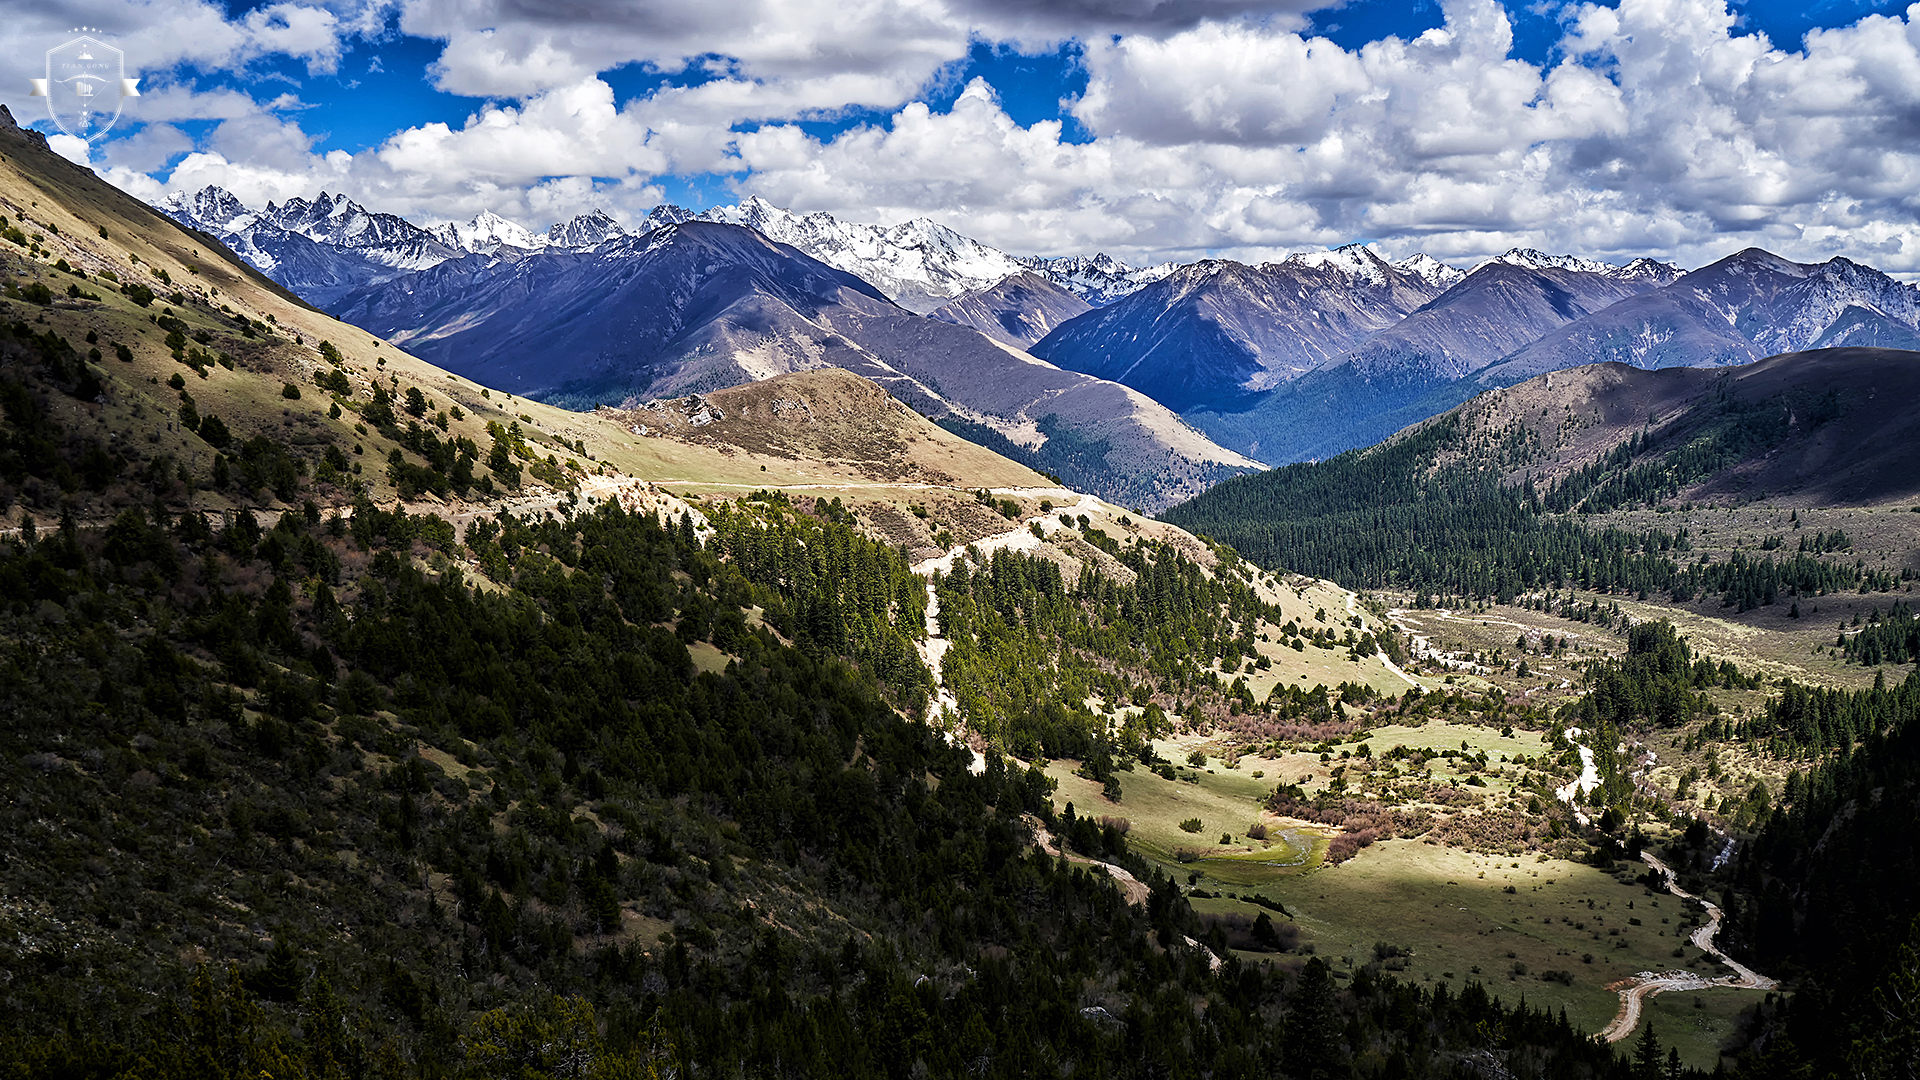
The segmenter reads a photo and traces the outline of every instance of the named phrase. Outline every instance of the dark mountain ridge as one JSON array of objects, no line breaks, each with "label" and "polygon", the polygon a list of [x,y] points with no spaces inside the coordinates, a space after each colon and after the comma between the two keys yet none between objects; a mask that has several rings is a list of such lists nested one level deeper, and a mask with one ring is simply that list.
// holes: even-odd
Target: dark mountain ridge
[{"label": "dark mountain ridge", "polygon": [[1395,323],[1442,292],[1435,283],[1384,261],[1367,248],[1343,249],[1344,260],[1295,260],[1256,267],[1224,260],[1211,260],[1182,267],[1162,280],[1060,326],[1033,347],[1034,354],[1067,368],[1126,383],[1180,411],[1241,399],[1293,379],[1344,353],[1359,341]]},{"label": "dark mountain ridge", "polygon": [[1086,301],[1034,272],[1026,271],[1003,280],[995,285],[968,293],[932,311],[928,318],[971,327],[997,341],[1025,350],[1044,337],[1056,327],[1092,309]]}]

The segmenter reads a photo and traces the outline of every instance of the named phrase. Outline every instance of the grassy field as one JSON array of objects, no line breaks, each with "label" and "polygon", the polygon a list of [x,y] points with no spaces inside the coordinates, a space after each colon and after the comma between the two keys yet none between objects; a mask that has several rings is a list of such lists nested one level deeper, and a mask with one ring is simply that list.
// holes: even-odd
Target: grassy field
[{"label": "grassy field", "polygon": [[1683,1063],[1709,1071],[1718,1063],[1721,1045],[1739,1028],[1741,1014],[1761,1001],[1764,994],[1751,990],[1723,988],[1713,990],[1656,995],[1643,1004],[1643,1023],[1651,1022],[1662,1045],[1678,1046]]},{"label": "grassy field", "polygon": [[[1520,776],[1518,767],[1504,764],[1519,756],[1537,757],[1547,749],[1540,733],[1518,730],[1509,736],[1491,728],[1436,720],[1420,727],[1389,724],[1337,745],[1324,763],[1316,753],[1300,752],[1273,756],[1250,754],[1233,758],[1229,739],[1197,735],[1154,741],[1155,754],[1175,764],[1178,779],[1169,781],[1141,766],[1121,775],[1121,802],[1106,801],[1098,784],[1076,774],[1076,761],[1051,762],[1046,772],[1057,781],[1056,806],[1073,803],[1078,814],[1125,818],[1130,824],[1129,841],[1135,849],[1181,876],[1197,871],[1207,878],[1239,885],[1262,884],[1315,867],[1328,837],[1338,831],[1281,818],[1265,810],[1266,800],[1278,784],[1298,784],[1310,794],[1327,790],[1336,769],[1357,764],[1349,755],[1364,741],[1377,759],[1398,746],[1430,751],[1466,749],[1490,757],[1484,788],[1467,788],[1492,800],[1509,793]],[[1447,784],[1466,773],[1447,759],[1433,758],[1418,776],[1418,783]],[[1263,823],[1270,834],[1263,841],[1250,838],[1248,829]],[[1355,795],[1370,795],[1364,779],[1351,780]],[[1204,766],[1189,765],[1189,755],[1197,751],[1207,757]],[[1202,828],[1188,833],[1180,824],[1198,818]]]},{"label": "grassy field", "polygon": [[[1678,900],[1647,891],[1624,865],[1618,873],[1536,854],[1501,857],[1407,839],[1380,841],[1340,866],[1321,866],[1327,839],[1338,830],[1281,820],[1263,810],[1266,796],[1280,780],[1325,785],[1331,767],[1315,755],[1245,756],[1230,768],[1214,740],[1194,736],[1154,744],[1160,756],[1184,764],[1172,782],[1141,768],[1121,775],[1122,800],[1108,803],[1097,785],[1073,773],[1075,762],[1053,762],[1046,770],[1059,784],[1056,805],[1073,803],[1077,814],[1127,818],[1130,845],[1179,880],[1212,895],[1192,900],[1201,913],[1258,915],[1255,896],[1284,903],[1301,931],[1299,942],[1347,973],[1377,959],[1376,945],[1407,953],[1385,961],[1400,977],[1423,982],[1481,980],[1502,997],[1565,1010],[1575,1025],[1596,1033],[1613,1018],[1619,999],[1606,985],[1639,972],[1683,967],[1705,973],[1717,970],[1684,940],[1694,921]],[[1678,1045],[1686,1062],[1708,1069],[1752,991],[1713,990],[1656,998],[1651,1012],[1666,1044]],[[1492,761],[1544,752],[1540,734],[1517,730],[1511,737],[1484,727],[1435,721],[1422,727],[1388,726],[1366,733],[1376,755],[1395,747],[1484,750]],[[1265,841],[1248,838],[1248,826],[1264,821],[1271,829]],[[1209,753],[1205,767],[1183,766],[1192,750]],[[1496,799],[1508,781],[1495,774],[1485,792]],[[1434,760],[1434,781],[1448,778],[1444,760]],[[1202,822],[1197,833],[1180,828],[1190,818]]]},{"label": "grassy field", "polygon": [[[1249,827],[1262,820],[1265,799],[1273,784],[1253,777],[1248,769],[1230,770],[1215,764],[1215,771],[1181,769],[1198,782],[1168,781],[1142,767],[1121,774],[1122,800],[1116,804],[1104,799],[1100,785],[1073,773],[1078,762],[1055,761],[1046,768],[1048,775],[1057,781],[1056,804],[1062,808],[1072,802],[1078,815],[1126,818],[1130,824],[1129,846],[1174,871],[1180,867],[1177,854],[1183,850],[1209,855],[1220,854],[1263,855],[1278,863],[1296,862],[1301,852],[1283,841],[1255,842],[1246,836]],[[1196,818],[1203,823],[1198,833],[1182,831],[1180,822]],[[1218,843],[1224,833],[1233,835],[1235,843],[1224,847]],[[1164,756],[1173,744],[1157,743]]]},{"label": "grassy field", "polygon": [[[1684,938],[1693,920],[1678,901],[1589,866],[1551,859],[1489,856],[1410,840],[1382,841],[1343,865],[1277,879],[1253,889],[1225,890],[1241,896],[1259,895],[1284,903],[1302,930],[1301,941],[1344,972],[1373,961],[1379,944],[1411,953],[1387,965],[1405,964],[1398,976],[1422,982],[1482,979],[1496,995],[1566,1011],[1576,1027],[1597,1032],[1615,1016],[1619,999],[1606,985],[1641,971],[1681,967],[1710,972]],[[1202,912],[1256,912],[1253,905],[1225,897],[1194,902]],[[1681,1049],[1696,1063],[1712,1064],[1703,1027]],[[1662,1009],[1694,1011],[1677,995],[1661,1002]],[[1738,1000],[1739,991],[1699,991],[1701,997]],[[1717,1030],[1725,1031],[1726,1010],[1716,1003]],[[1546,972],[1567,972],[1571,983],[1543,977]]]}]

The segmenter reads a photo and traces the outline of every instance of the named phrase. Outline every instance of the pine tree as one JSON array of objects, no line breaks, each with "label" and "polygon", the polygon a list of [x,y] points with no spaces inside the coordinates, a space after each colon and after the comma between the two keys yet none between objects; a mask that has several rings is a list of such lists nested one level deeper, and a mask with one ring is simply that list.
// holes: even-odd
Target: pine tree
[{"label": "pine tree", "polygon": [[1635,1044],[1632,1057],[1633,1063],[1633,1072],[1635,1080],[1661,1080],[1660,1046],[1651,1019],[1649,1019]]},{"label": "pine tree", "polygon": [[1291,1010],[1286,1021],[1285,1058],[1289,1074],[1297,1080],[1321,1080],[1339,1075],[1339,1039],[1334,986],[1329,966],[1322,958],[1314,957],[1303,967],[1291,1001]]}]

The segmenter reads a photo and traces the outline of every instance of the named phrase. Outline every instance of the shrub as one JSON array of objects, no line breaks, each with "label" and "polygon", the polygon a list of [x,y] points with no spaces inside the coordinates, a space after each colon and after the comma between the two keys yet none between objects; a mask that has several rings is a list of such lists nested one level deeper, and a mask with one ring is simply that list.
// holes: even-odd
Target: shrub
[{"label": "shrub", "polygon": [[217,416],[207,415],[200,422],[198,431],[202,439],[216,449],[225,449],[233,440],[228,428]]},{"label": "shrub", "polygon": [[1197,818],[1190,818],[1181,822],[1179,827],[1184,831],[1188,833],[1198,833],[1203,827],[1201,820]]},{"label": "shrub", "polygon": [[320,370],[315,376],[315,383],[322,389],[344,397],[352,397],[352,385],[344,372],[331,368]]},{"label": "shrub", "polygon": [[283,386],[282,397],[289,400],[299,400],[303,394],[300,389],[295,383],[285,383]]}]

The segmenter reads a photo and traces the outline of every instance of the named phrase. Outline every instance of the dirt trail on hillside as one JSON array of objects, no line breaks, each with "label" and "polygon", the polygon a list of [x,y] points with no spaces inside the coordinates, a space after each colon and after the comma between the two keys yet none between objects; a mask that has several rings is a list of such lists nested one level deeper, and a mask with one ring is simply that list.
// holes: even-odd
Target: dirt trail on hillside
[{"label": "dirt trail on hillside", "polygon": [[[934,584],[934,574],[952,574],[956,560],[971,548],[988,557],[997,550],[1026,552],[1038,549],[1045,542],[1032,531],[1037,523],[1045,533],[1063,529],[1056,514],[1102,513],[1100,501],[1090,495],[1079,495],[1076,504],[1026,519],[1007,531],[954,547],[940,555],[912,565],[912,572],[925,578],[928,601],[925,613],[925,638],[915,643],[916,650],[932,675],[934,686],[934,698],[930,706],[932,716],[938,718],[945,715],[955,724],[948,737],[956,742],[966,741],[966,732],[959,725],[959,704],[944,680],[944,658],[951,643],[941,633],[939,618],[939,600]],[[1037,489],[993,489],[998,493],[1017,493],[1031,495],[1075,495],[1062,489],[1041,488]],[[976,749],[972,769],[977,775],[985,770],[985,758]]]},{"label": "dirt trail on hillside", "polygon": [[[1412,687],[1421,689],[1421,684],[1396,664],[1389,656],[1385,650],[1381,649],[1376,652],[1376,658],[1392,673]],[[1349,590],[1344,595],[1346,614],[1350,617],[1356,614],[1355,605],[1355,594]]]},{"label": "dirt trail on hillside", "polygon": [[1637,1026],[1645,999],[1659,993],[1722,987],[1770,991],[1779,987],[1776,980],[1760,975],[1729,957],[1712,943],[1722,923],[1721,909],[1711,902],[1691,895],[1679,888],[1676,877],[1667,866],[1651,853],[1642,852],[1642,860],[1666,879],[1669,891],[1675,896],[1701,903],[1709,915],[1709,922],[1691,934],[1690,943],[1734,970],[1736,975],[1710,979],[1688,971],[1642,972],[1632,978],[1608,985],[1619,993],[1621,1006],[1614,1020],[1598,1037],[1608,1043],[1619,1042],[1631,1035]]},{"label": "dirt trail on hillside", "polygon": [[1092,859],[1065,851],[1045,826],[1036,818],[1028,817],[1028,821],[1033,829],[1037,846],[1050,855],[1063,858],[1072,863],[1100,868],[1113,877],[1130,904],[1145,905],[1150,888],[1127,870],[1114,864]]}]

